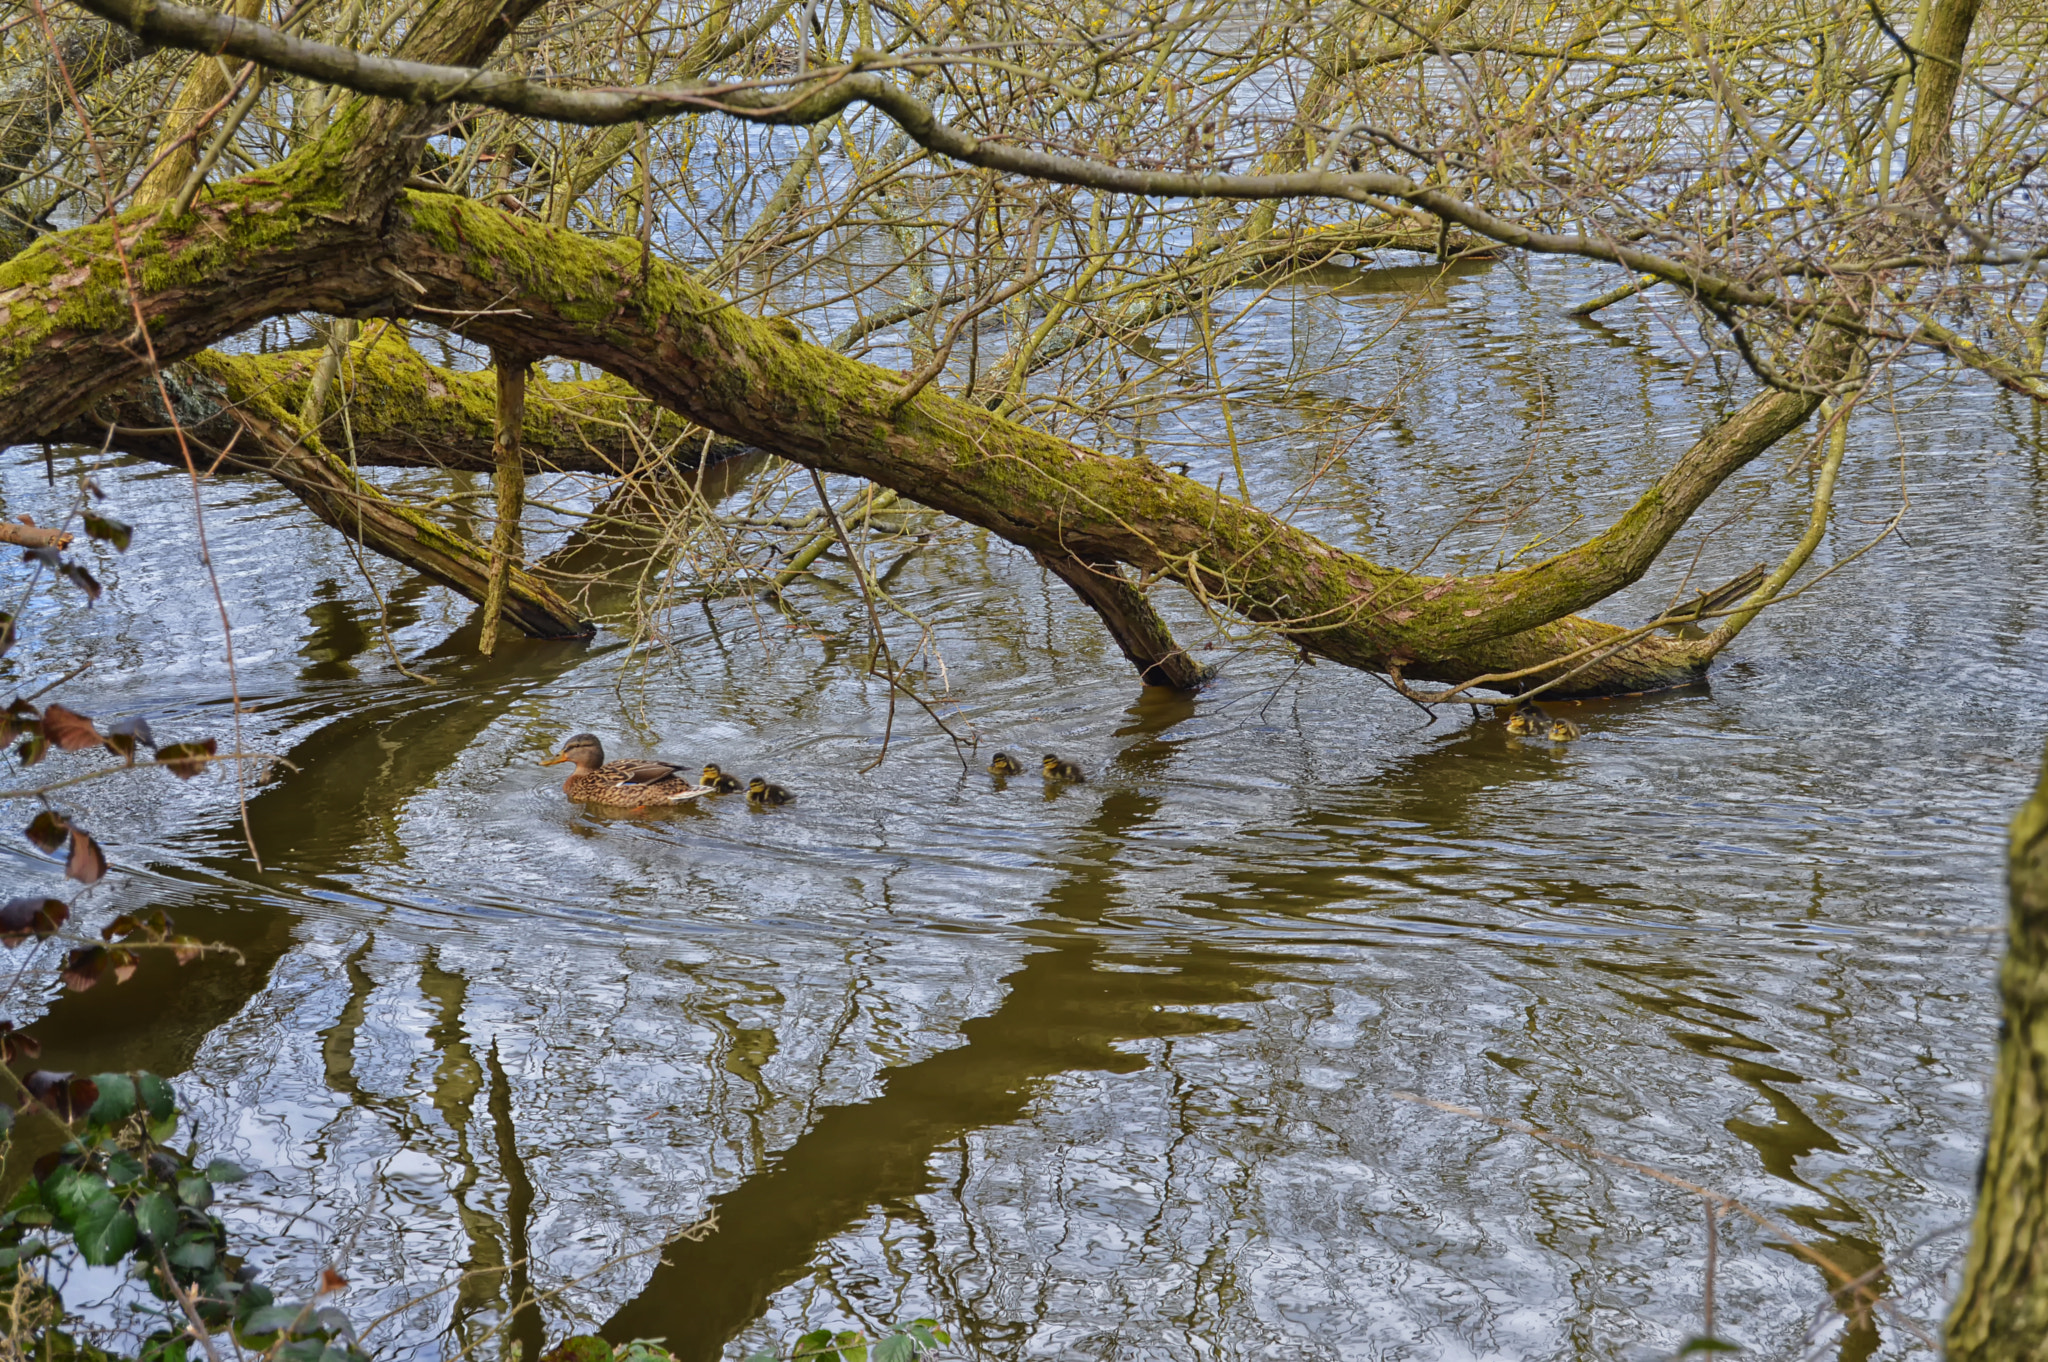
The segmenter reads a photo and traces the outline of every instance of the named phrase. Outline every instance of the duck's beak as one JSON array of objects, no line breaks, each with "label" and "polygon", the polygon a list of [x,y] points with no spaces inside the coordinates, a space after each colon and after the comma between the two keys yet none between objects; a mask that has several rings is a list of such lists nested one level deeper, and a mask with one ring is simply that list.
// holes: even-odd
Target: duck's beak
[{"label": "duck's beak", "polygon": [[549,766],[562,763],[571,759],[566,752],[563,752],[538,764],[545,766]]}]

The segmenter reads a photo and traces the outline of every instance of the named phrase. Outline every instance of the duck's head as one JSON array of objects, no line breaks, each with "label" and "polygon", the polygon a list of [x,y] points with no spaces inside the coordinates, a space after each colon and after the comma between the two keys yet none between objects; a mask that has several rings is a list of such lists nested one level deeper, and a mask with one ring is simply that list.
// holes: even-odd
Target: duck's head
[{"label": "duck's head", "polygon": [[724,775],[721,769],[716,763],[707,763],[704,767],[702,773],[702,782],[706,784],[713,784]]},{"label": "duck's head", "polygon": [[747,790],[750,797],[758,797],[766,793],[766,782],[763,777],[757,776],[749,780]]},{"label": "duck's head", "polygon": [[579,772],[595,770],[604,764],[604,752],[599,739],[592,733],[581,733],[568,738],[559,753],[540,764],[551,765],[573,761]]},{"label": "duck's head", "polygon": [[988,767],[990,771],[999,774],[1017,774],[1022,769],[1019,763],[1009,754],[1005,752],[996,752]]}]

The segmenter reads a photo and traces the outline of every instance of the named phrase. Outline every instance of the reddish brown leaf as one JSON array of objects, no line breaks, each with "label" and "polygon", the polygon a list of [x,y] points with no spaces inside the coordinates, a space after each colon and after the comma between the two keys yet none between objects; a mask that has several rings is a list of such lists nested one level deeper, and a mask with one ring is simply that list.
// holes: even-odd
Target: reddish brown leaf
[{"label": "reddish brown leaf", "polygon": [[168,767],[173,774],[182,780],[188,780],[205,770],[209,760],[217,751],[216,739],[208,738],[200,741],[179,743],[158,748],[157,759]]},{"label": "reddish brown leaf", "polygon": [[0,1021],[0,1063],[12,1064],[17,1058],[36,1058],[42,1048],[38,1039],[15,1030],[13,1023]]},{"label": "reddish brown leaf", "polygon": [[97,1085],[89,1078],[62,1071],[57,1072],[36,1070],[26,1075],[22,1081],[31,1098],[49,1109],[62,1120],[68,1122],[76,1120],[91,1108],[99,1096]]},{"label": "reddish brown leaf", "polygon": [[39,725],[39,715],[34,705],[17,697],[0,714],[0,743],[5,743],[23,734],[38,731]]},{"label": "reddish brown leaf", "polygon": [[70,831],[71,844],[66,866],[66,876],[88,886],[96,883],[106,875],[108,865],[104,852],[93,837],[74,826]]},{"label": "reddish brown leaf", "polygon": [[16,751],[17,758],[23,766],[34,766],[46,755],[48,745],[38,724],[24,739]]},{"label": "reddish brown leaf", "polygon": [[0,905],[0,943],[11,949],[32,934],[42,940],[55,933],[68,917],[69,909],[63,901],[39,896],[28,896],[11,899]]},{"label": "reddish brown leaf", "polygon": [[79,948],[69,953],[60,972],[60,977],[67,987],[74,992],[87,991],[97,984],[107,964],[108,949],[101,946]]},{"label": "reddish brown leaf", "polygon": [[37,815],[25,830],[25,835],[31,843],[46,852],[54,852],[63,843],[70,828],[69,819],[53,810],[46,809]]},{"label": "reddish brown leaf", "polygon": [[102,592],[101,585],[95,576],[81,564],[67,562],[61,566],[60,572],[87,594],[89,604],[97,601]]},{"label": "reddish brown leaf", "polygon": [[317,1295],[324,1295],[345,1290],[349,1284],[347,1280],[331,1268],[322,1268]]},{"label": "reddish brown leaf", "polygon": [[204,955],[204,945],[199,939],[190,935],[182,935],[169,939],[175,960],[181,966],[188,964]]},{"label": "reddish brown leaf", "polygon": [[153,734],[146,720],[139,717],[132,717],[109,726],[103,744],[132,766],[138,746],[155,747]]},{"label": "reddish brown leaf", "polygon": [[88,717],[53,702],[43,710],[42,727],[45,737],[66,752],[80,751],[101,745],[102,737]]},{"label": "reddish brown leaf", "polygon": [[102,939],[109,942],[128,936],[140,928],[140,923],[133,915],[124,913],[119,915],[104,926],[101,932]]},{"label": "reddish brown leaf", "polygon": [[125,983],[133,976],[139,965],[139,957],[132,951],[121,948],[114,948],[108,952],[108,963],[114,974],[116,983]]}]

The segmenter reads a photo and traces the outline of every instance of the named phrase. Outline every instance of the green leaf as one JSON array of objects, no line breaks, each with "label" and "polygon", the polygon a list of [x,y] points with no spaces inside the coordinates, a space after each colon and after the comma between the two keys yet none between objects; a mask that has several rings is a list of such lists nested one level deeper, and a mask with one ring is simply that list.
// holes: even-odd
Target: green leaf
[{"label": "green leaf", "polygon": [[98,1086],[99,1096],[87,1113],[88,1124],[111,1128],[123,1121],[137,1109],[138,1102],[136,1084],[129,1075],[122,1073],[102,1073],[93,1076],[93,1082]]},{"label": "green leaf", "polygon": [[894,1333],[877,1343],[873,1350],[873,1362],[913,1362],[917,1354],[917,1344],[910,1335],[902,1333]]},{"label": "green leaf", "polygon": [[14,1123],[15,1110],[12,1106],[5,1103],[0,1103],[0,1139],[5,1139]]},{"label": "green leaf", "polygon": [[217,1159],[210,1162],[205,1169],[205,1177],[212,1182],[222,1184],[232,1184],[243,1180],[248,1176],[247,1172],[238,1165],[226,1160]]},{"label": "green leaf", "polygon": [[1742,1351],[1740,1345],[1709,1336],[1697,1336],[1688,1340],[1679,1350],[1677,1356],[1682,1357],[1696,1353],[1734,1353]]},{"label": "green leaf", "polygon": [[916,1339],[923,1349],[928,1350],[936,1348],[940,1337],[933,1332],[931,1321],[920,1319],[913,1322],[904,1330]]},{"label": "green leaf", "polygon": [[832,1332],[827,1329],[819,1329],[807,1333],[798,1339],[792,1351],[793,1356],[819,1353],[832,1345],[833,1339]]},{"label": "green leaf", "polygon": [[202,1271],[213,1266],[216,1256],[215,1244],[207,1240],[199,1239],[179,1244],[168,1250],[167,1256],[172,1265],[196,1271]]},{"label": "green leaf", "polygon": [[126,1255],[136,1242],[137,1228],[135,1216],[110,1200],[113,1211],[111,1215],[94,1217],[73,1225],[73,1236],[86,1263],[98,1266],[112,1265]]},{"label": "green leaf", "polygon": [[84,528],[90,537],[110,543],[118,550],[125,553],[132,541],[132,526],[115,518],[100,515],[90,509],[83,513]]},{"label": "green leaf", "polygon": [[746,1357],[743,1362],[779,1362],[777,1355],[771,1352],[757,1352]]},{"label": "green leaf", "polygon": [[45,1182],[45,1192],[50,1204],[63,1222],[74,1226],[83,1219],[103,1218],[119,1205],[104,1179],[72,1166],[58,1168]]},{"label": "green leaf", "polygon": [[291,1328],[300,1318],[304,1307],[288,1305],[280,1306],[273,1305],[257,1309],[251,1312],[241,1325],[241,1332],[247,1335],[269,1335]]},{"label": "green leaf", "polygon": [[135,1182],[141,1178],[144,1170],[142,1164],[130,1154],[117,1150],[108,1157],[104,1172],[107,1182],[118,1186]]},{"label": "green leaf", "polygon": [[173,1118],[175,1114],[175,1094],[169,1082],[152,1073],[144,1072],[136,1075],[139,1098],[153,1123]]},{"label": "green leaf", "polygon": [[178,1208],[174,1198],[161,1191],[152,1191],[139,1199],[134,1210],[140,1230],[158,1242],[167,1241],[177,1232]]},{"label": "green leaf", "polygon": [[843,1362],[869,1362],[868,1355],[869,1351],[864,1336],[856,1331],[842,1331],[835,1336],[833,1341],[839,1345],[839,1355]]},{"label": "green leaf", "polygon": [[177,1196],[181,1202],[196,1209],[203,1210],[210,1206],[214,1198],[212,1185],[206,1178],[197,1176],[186,1176],[177,1180]]}]

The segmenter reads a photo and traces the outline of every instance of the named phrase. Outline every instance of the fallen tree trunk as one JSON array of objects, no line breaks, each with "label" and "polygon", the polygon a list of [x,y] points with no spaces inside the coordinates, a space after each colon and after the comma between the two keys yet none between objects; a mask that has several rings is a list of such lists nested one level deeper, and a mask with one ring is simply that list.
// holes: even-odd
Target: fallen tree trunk
[{"label": "fallen tree trunk", "polygon": [[[1305,649],[1348,665],[1449,682],[1529,670],[1578,654],[1586,664],[1558,694],[1601,694],[1660,688],[1699,679],[1712,653],[1701,641],[1650,636],[1626,642],[1620,628],[1569,615],[1639,578],[1674,532],[1722,481],[1806,420],[1817,397],[1766,390],[1709,431],[1606,533],[1520,572],[1465,578],[1434,577],[1389,568],[1331,546],[1259,509],[1146,461],[1105,455],[1009,422],[928,389],[899,404],[900,377],[801,342],[790,327],[749,319],[682,271],[656,262],[636,288],[642,261],[628,244],[602,243],[538,226],[455,196],[408,193],[397,208],[388,240],[397,268],[424,288],[422,303],[463,319],[462,333],[487,344],[521,342],[600,367],[694,422],[822,470],[867,478],[1051,557],[1130,565],[1147,579],[1176,579],[1207,602],[1269,625]],[[1822,367],[1847,364],[1853,348],[1841,338],[1821,344]],[[1500,688],[1516,692],[1547,678],[1539,674],[1505,680]]]},{"label": "fallen tree trunk", "polygon": [[[348,349],[344,371],[348,397],[347,449],[359,467],[414,467],[485,473],[494,471],[495,386],[489,372],[462,372],[431,365],[388,323],[374,323]],[[712,465],[752,451],[742,443],[715,436],[706,452],[704,435],[614,378],[559,382],[537,375],[530,379],[520,443],[526,473],[575,472],[617,477],[667,468],[693,474],[701,455]],[[172,370],[169,385],[178,420],[219,448],[231,442],[239,410],[255,412],[276,425],[301,413],[321,351],[307,350],[254,354],[207,350]],[[146,378],[101,396],[90,409],[50,432],[50,438],[113,448],[182,469],[184,457],[154,381]],[[338,417],[322,424],[322,439],[340,446],[345,437]],[[267,471],[241,461],[231,462],[246,471]]]}]

